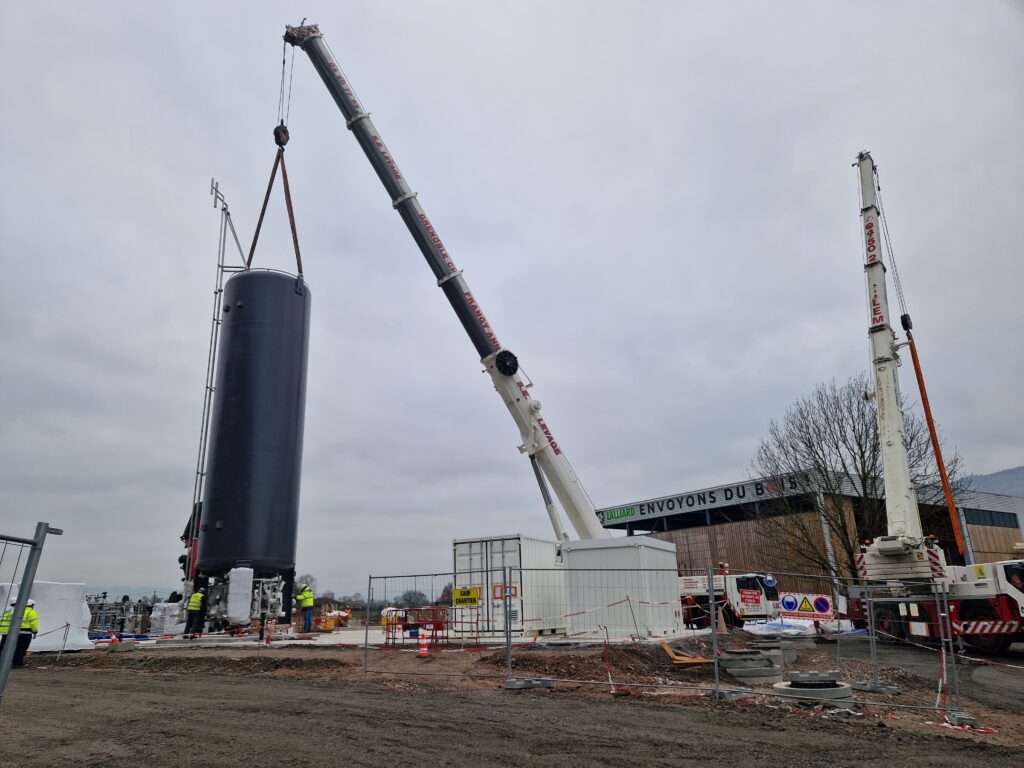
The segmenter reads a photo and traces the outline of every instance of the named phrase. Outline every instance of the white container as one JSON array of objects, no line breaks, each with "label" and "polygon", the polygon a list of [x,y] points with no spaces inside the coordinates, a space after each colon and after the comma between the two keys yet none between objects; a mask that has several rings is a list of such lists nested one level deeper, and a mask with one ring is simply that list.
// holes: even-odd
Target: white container
[{"label": "white container", "polygon": [[454,587],[479,587],[481,599],[479,608],[456,608],[456,619],[452,626],[466,635],[505,633],[506,592],[512,633],[519,635],[564,633],[567,627],[565,581],[558,545],[554,542],[516,534],[503,536],[457,540],[453,542]]},{"label": "white container", "polygon": [[563,546],[568,605],[571,616],[568,629],[570,636],[617,639],[644,638],[678,634],[682,625],[675,544],[642,536],[631,537],[565,542]]}]

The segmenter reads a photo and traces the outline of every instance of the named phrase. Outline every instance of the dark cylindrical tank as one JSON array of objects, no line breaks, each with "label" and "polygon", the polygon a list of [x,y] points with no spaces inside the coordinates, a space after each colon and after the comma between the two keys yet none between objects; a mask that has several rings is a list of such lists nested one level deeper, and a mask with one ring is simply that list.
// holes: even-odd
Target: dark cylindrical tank
[{"label": "dark cylindrical tank", "polygon": [[212,576],[236,567],[253,567],[258,575],[285,573],[294,569],[298,518],[310,309],[310,290],[301,278],[275,271],[250,270],[233,275],[224,286],[214,395],[203,500],[198,563],[199,571]]}]

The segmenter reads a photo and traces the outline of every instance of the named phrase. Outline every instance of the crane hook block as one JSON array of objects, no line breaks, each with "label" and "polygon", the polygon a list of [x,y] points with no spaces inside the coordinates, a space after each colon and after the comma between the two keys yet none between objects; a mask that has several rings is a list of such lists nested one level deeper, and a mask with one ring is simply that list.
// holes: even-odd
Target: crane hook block
[{"label": "crane hook block", "polygon": [[496,354],[495,364],[499,372],[506,376],[513,376],[518,370],[518,359],[510,350],[502,350]]},{"label": "crane hook block", "polygon": [[278,146],[283,148],[288,142],[290,137],[288,129],[283,122],[274,127],[274,131],[273,131],[275,142]]}]

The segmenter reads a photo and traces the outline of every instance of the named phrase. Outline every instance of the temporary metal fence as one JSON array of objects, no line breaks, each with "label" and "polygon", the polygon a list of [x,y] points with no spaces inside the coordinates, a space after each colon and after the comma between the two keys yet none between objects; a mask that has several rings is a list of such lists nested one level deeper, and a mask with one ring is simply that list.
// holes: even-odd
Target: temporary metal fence
[{"label": "temporary metal fence", "polygon": [[[506,567],[472,571],[399,576],[373,577],[369,579],[364,647],[365,674],[441,674],[514,680],[519,658],[534,648],[578,647],[632,644],[660,639],[699,638],[711,659],[717,656],[717,624],[710,619],[712,610],[705,596],[714,591],[714,575],[710,569],[686,573],[699,579],[705,594],[684,609],[679,598],[680,572],[675,569],[533,569]],[[402,651],[419,653],[422,642],[428,653],[471,652],[481,654],[491,665],[472,664],[473,669],[462,672],[433,672],[429,667],[417,668],[396,662],[387,652]]]},{"label": "temporary metal fence", "polygon": [[[855,688],[851,703],[870,708],[920,709],[941,713],[954,722],[963,722],[958,673],[958,640],[953,636],[947,592],[942,584],[903,585],[899,594],[886,585],[861,585],[830,576],[782,573],[747,587],[761,586],[775,605],[773,618],[758,618],[754,589],[743,589],[747,576],[734,574],[728,581],[715,570],[522,568],[509,566],[474,571],[369,578],[364,643],[365,676],[438,676],[493,679],[513,688],[566,684],[610,687],[612,692],[652,690],[687,692],[719,698],[731,696],[801,699],[799,695],[767,685],[739,681],[729,669],[729,659],[769,642],[781,642],[782,648],[767,648],[768,671],[776,681],[792,673],[840,671],[842,680]],[[432,664],[430,660],[449,654],[465,654],[457,664]]]},{"label": "temporary metal fence", "polygon": [[[0,702],[3,697],[16,649],[25,609],[29,598],[45,540],[48,534],[62,535],[63,531],[52,527],[47,523],[39,522],[36,527],[35,536],[31,539],[4,535],[0,535],[0,541],[4,545],[0,554],[0,583],[6,581],[7,587],[4,594],[11,595],[24,555],[24,562],[17,596],[14,606],[0,606],[0,612],[6,613],[11,610],[6,622],[7,630],[0,653]],[[14,557],[13,565],[10,565],[10,580],[5,580],[5,560],[9,555]]]},{"label": "temporary metal fence", "polygon": [[853,620],[836,635],[836,663],[849,665],[861,672],[860,679],[853,682],[855,688],[870,694],[898,694],[902,703],[956,712],[961,709],[957,652],[958,641],[954,638],[946,584],[939,582],[924,582],[915,584],[902,584],[897,588],[882,584],[846,585],[845,592]]}]

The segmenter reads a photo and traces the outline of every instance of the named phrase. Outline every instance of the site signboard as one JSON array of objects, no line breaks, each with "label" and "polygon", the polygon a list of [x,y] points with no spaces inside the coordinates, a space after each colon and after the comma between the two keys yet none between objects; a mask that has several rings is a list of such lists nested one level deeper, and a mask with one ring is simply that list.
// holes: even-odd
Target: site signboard
[{"label": "site signboard", "polygon": [[461,587],[453,589],[453,606],[457,608],[475,608],[480,606],[480,587],[477,586],[473,587]]},{"label": "site signboard", "polygon": [[830,620],[835,618],[832,600],[830,596],[819,594],[793,593],[780,594],[779,607],[779,617],[818,620]]}]

